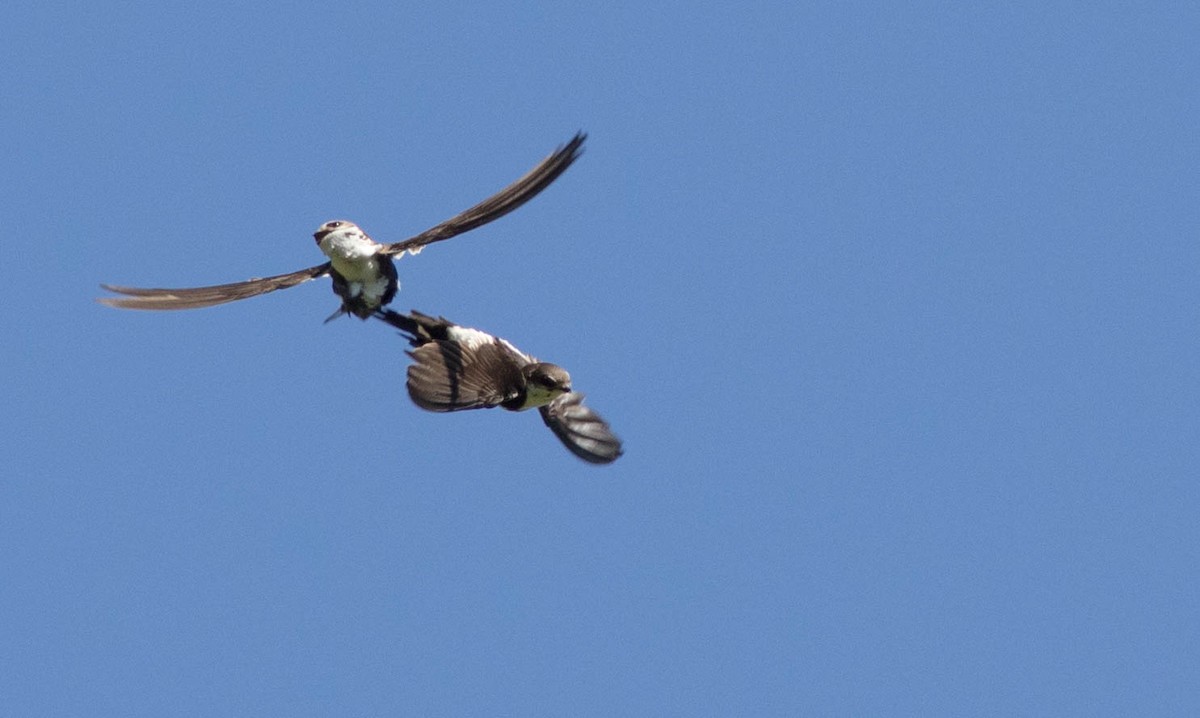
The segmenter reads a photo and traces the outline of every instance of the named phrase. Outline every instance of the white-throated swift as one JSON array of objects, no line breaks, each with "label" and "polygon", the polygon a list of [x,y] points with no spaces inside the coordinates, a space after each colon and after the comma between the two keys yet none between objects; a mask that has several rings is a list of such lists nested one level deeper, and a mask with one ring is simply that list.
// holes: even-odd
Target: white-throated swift
[{"label": "white-throated swift", "polygon": [[382,309],[375,316],[402,331],[413,348],[407,352],[415,362],[407,370],[407,389],[411,399],[419,407],[436,413],[501,406],[511,412],[537,408],[544,422],[571,452],[585,461],[596,464],[612,463],[622,454],[622,444],[599,415],[583,404],[584,395],[573,391],[569,373],[559,366],[544,362],[522,352],[509,342],[476,329],[464,327],[440,317],[436,318],[416,311],[406,314]]},{"label": "white-throated swift", "polygon": [[329,319],[349,313],[364,319],[393,300],[399,286],[394,261],[406,252],[416,256],[426,245],[448,239],[496,220],[532,199],[558,178],[580,156],[586,135],[580,132],[522,177],[491,197],[457,215],[406,240],[389,244],[378,243],[352,222],[336,220],[323,223],[314,234],[316,242],[329,261],[316,266],[285,274],[213,286],[189,288],[141,288],[101,284],[104,289],[126,296],[100,298],[99,302],[112,307],[145,310],[175,310],[207,307],[244,299],[291,287],[328,274],[332,277],[333,290],[341,299],[341,306]]}]

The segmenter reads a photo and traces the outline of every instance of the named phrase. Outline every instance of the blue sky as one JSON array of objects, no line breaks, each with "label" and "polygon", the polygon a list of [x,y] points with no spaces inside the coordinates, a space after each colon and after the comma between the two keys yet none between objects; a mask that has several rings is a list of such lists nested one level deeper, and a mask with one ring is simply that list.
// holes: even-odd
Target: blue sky
[{"label": "blue sky", "polygon": [[[0,214],[7,227],[0,356],[0,715],[1195,715],[1199,710],[1200,339],[1198,11],[1193,3],[765,3],[469,4],[129,3],[10,3],[0,70]],[[575,460],[533,416],[490,411],[436,416],[411,406],[404,391],[405,345],[388,327],[345,319],[321,325],[337,304],[326,280],[232,305],[183,313],[125,313],[95,304],[99,283],[185,287],[289,271],[323,261],[310,235],[326,219],[351,218],[382,242],[404,238],[482,199],[521,174],[580,128],[590,133],[585,156],[540,197],[499,222],[401,261],[398,309],[418,308],[505,336],[529,353],[562,364],[626,443],[626,456],[602,469]]]}]

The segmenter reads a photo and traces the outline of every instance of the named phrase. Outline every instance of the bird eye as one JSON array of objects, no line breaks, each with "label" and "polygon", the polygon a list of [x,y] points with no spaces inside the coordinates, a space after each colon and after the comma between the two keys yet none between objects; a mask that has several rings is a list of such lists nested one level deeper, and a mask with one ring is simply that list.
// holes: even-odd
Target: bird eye
[{"label": "bird eye", "polygon": [[328,228],[337,228],[341,226],[342,226],[343,222],[339,221],[334,221],[327,224]]}]

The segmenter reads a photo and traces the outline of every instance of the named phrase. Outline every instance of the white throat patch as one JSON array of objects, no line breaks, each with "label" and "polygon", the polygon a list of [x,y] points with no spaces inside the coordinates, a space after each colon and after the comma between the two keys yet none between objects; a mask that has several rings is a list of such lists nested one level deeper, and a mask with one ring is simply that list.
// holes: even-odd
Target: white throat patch
[{"label": "white throat patch", "polygon": [[331,232],[320,241],[319,246],[322,252],[329,257],[335,269],[349,282],[376,282],[381,276],[376,255],[379,245],[372,240],[356,226],[351,225]]}]

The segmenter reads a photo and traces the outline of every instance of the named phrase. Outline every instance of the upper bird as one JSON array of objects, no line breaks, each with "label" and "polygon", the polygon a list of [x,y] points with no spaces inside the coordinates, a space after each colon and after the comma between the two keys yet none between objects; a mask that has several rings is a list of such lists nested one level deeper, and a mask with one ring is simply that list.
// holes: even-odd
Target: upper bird
[{"label": "upper bird", "polygon": [[448,239],[496,220],[532,199],[559,177],[581,154],[586,135],[581,132],[546,158],[525,175],[491,197],[451,218],[408,239],[390,244],[379,244],[351,221],[336,220],[323,223],[313,235],[319,247],[330,260],[320,265],[285,274],[220,285],[191,288],[140,288],[102,284],[102,288],[126,296],[101,298],[97,301],[112,307],[146,310],[175,310],[207,307],[248,298],[297,285],[327,274],[332,278],[333,291],[341,298],[341,306],[329,319],[348,313],[364,319],[392,301],[399,287],[393,256],[398,259],[405,251],[415,256],[428,244]]},{"label": "upper bird", "polygon": [[622,455],[622,444],[602,418],[583,403],[584,395],[573,392],[569,373],[560,366],[540,361],[522,352],[509,342],[476,329],[465,327],[415,311],[405,314],[382,309],[375,316],[404,332],[413,349],[408,352],[415,362],[407,369],[407,390],[413,402],[427,411],[447,412],[500,406],[511,411],[538,408],[544,422],[571,452],[585,461],[596,464],[609,464]]}]

